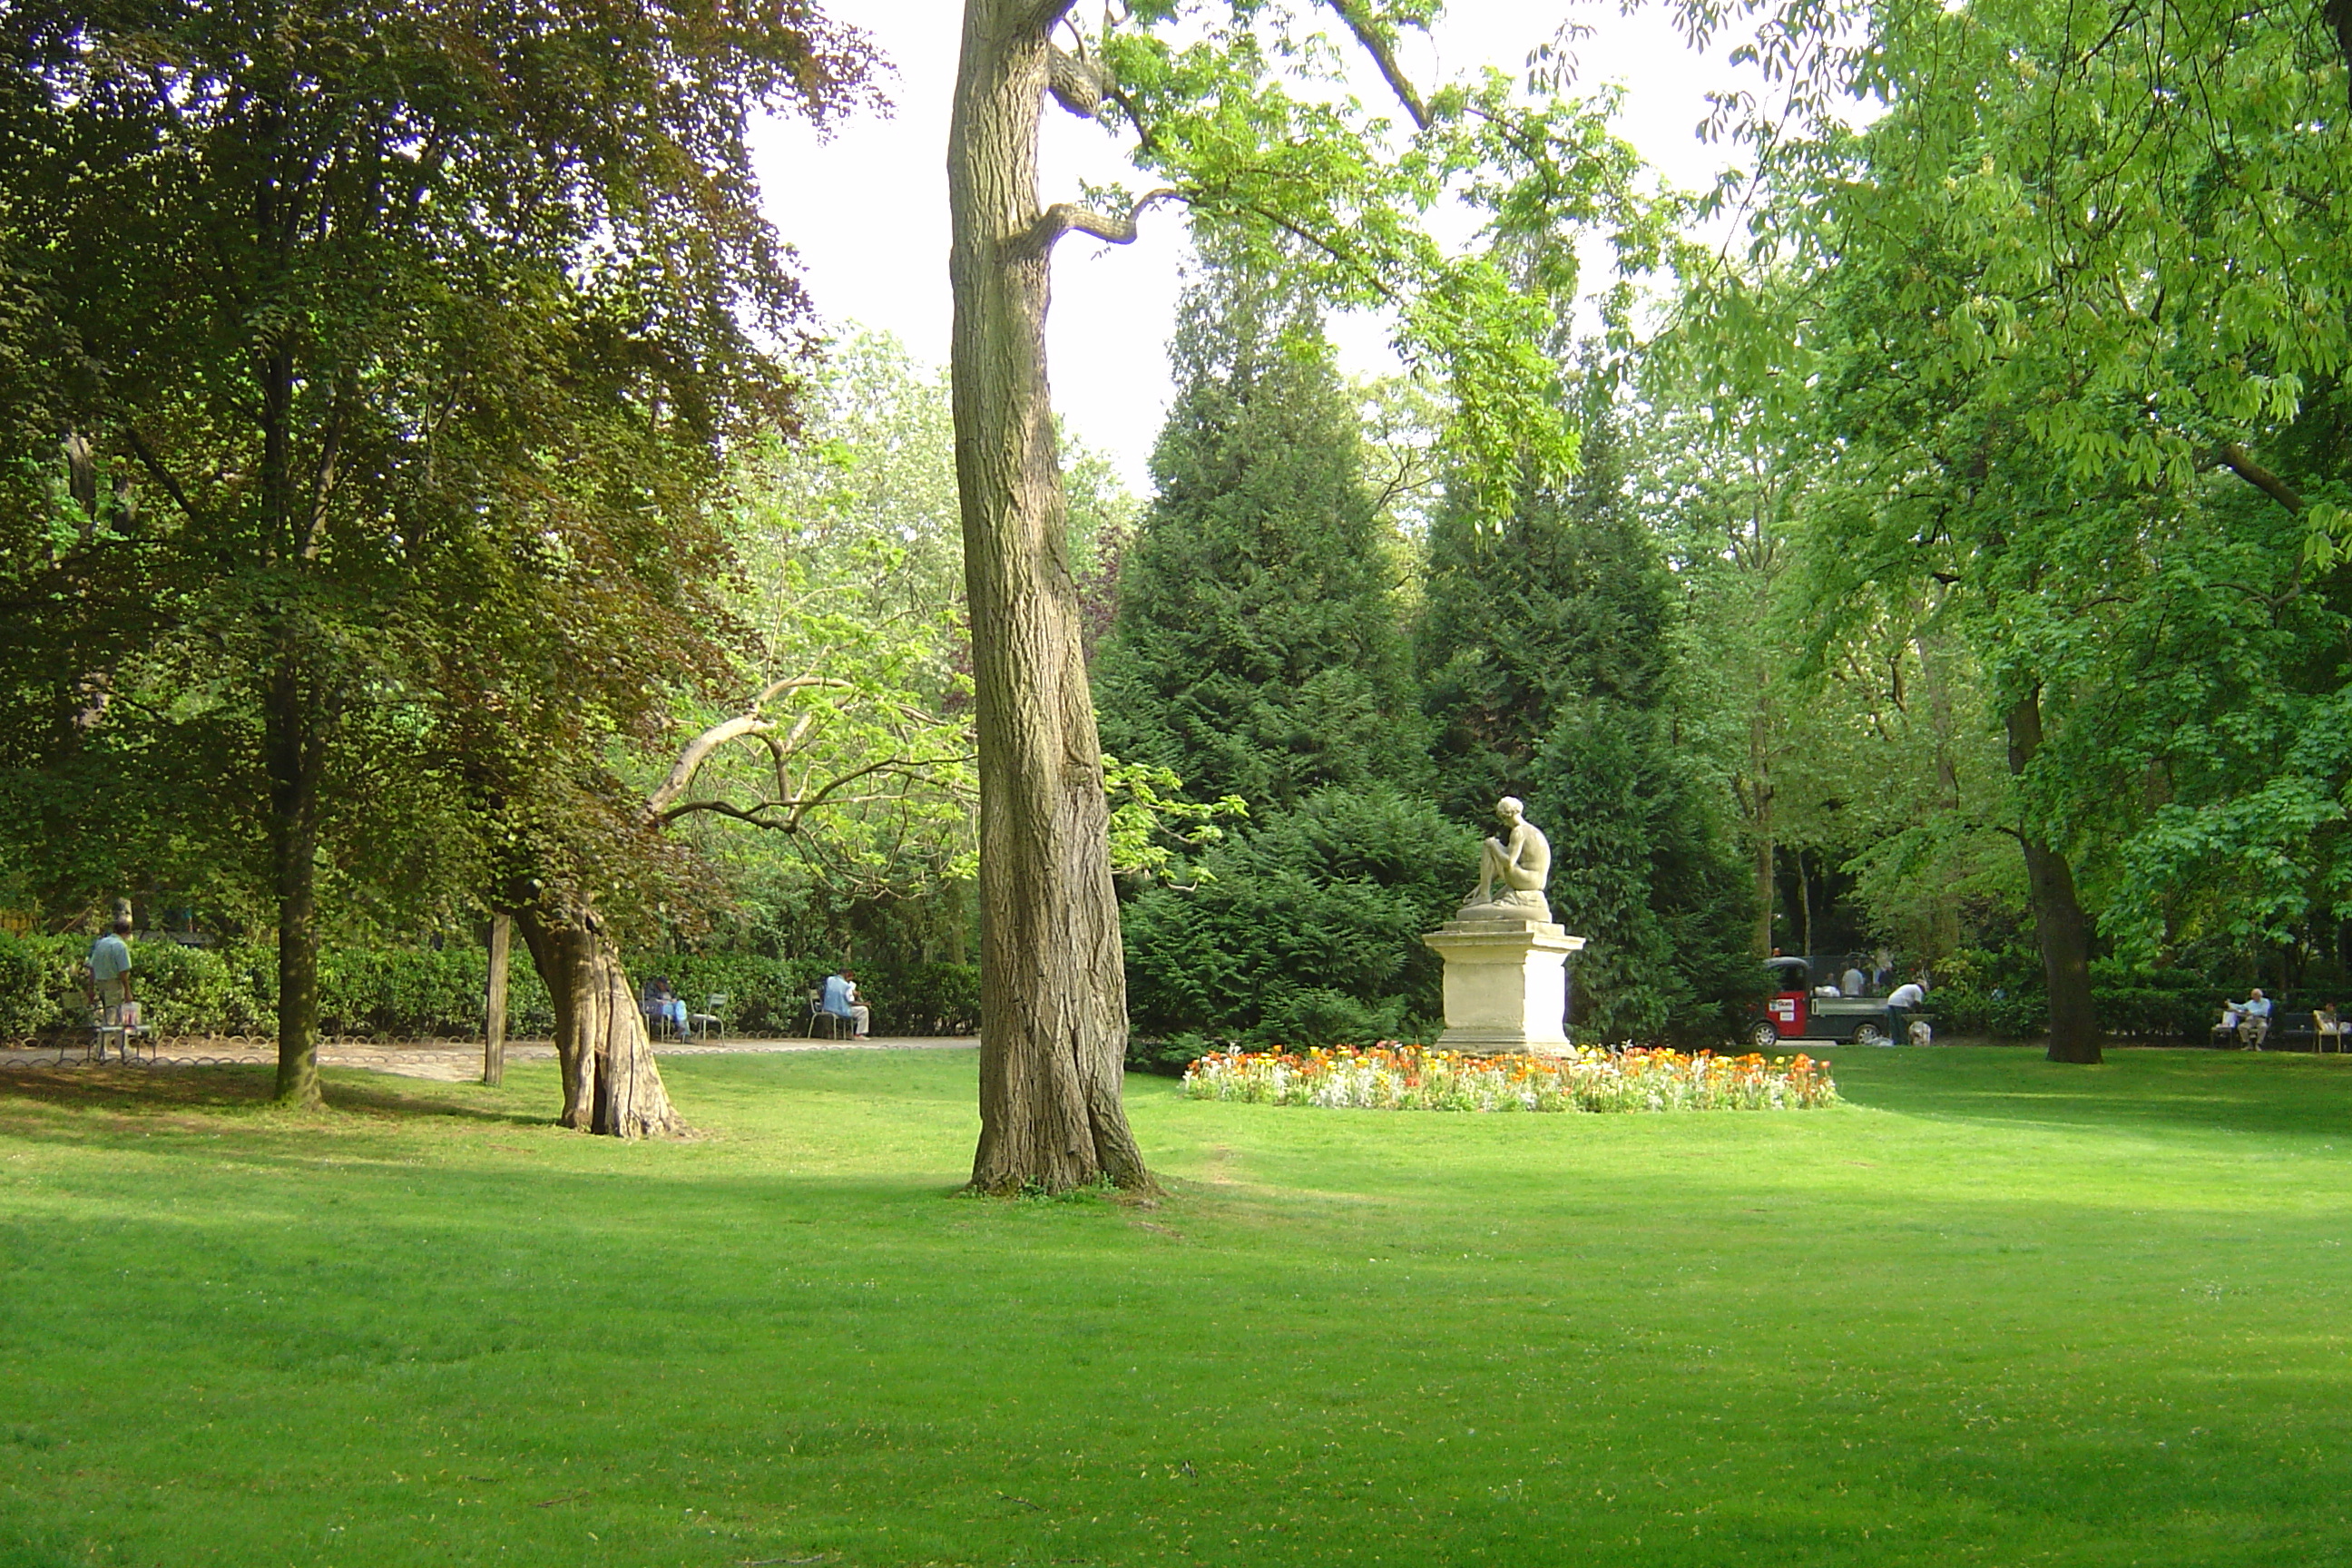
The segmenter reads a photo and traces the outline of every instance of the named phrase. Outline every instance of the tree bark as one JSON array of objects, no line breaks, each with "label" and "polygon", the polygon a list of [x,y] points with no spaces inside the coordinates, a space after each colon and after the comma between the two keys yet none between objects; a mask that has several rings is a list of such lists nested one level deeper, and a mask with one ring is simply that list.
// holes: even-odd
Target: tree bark
[{"label": "tree bark", "polygon": [[[1935,748],[1938,809],[1956,816],[1962,806],[1956,751],[1958,727],[1948,668],[1952,659],[1946,634],[1937,631],[1921,633],[1915,640],[1928,701]],[[1928,946],[1930,958],[1940,960],[1958,946],[1959,900],[1948,886],[1939,885],[1932,912]]]},{"label": "tree bark", "polygon": [[666,1093],[635,994],[618,955],[602,935],[593,911],[581,906],[525,903],[514,916],[554,1005],[555,1037],[564,1095],[562,1125],[625,1139],[679,1135],[686,1130]]},{"label": "tree bark", "polygon": [[1772,924],[1777,895],[1777,870],[1773,805],[1775,802],[1767,735],[1768,718],[1760,709],[1751,718],[1748,797],[1754,842],[1754,871],[1757,900],[1755,942],[1758,959],[1768,959],[1773,952]]},{"label": "tree bark", "polygon": [[[2021,833],[2038,938],[2044,966],[2050,1027],[2048,1060],[2095,1065],[2103,1060],[2102,1039],[2092,1001],[2089,973],[2090,930],[2066,858],[2029,822]],[[2031,689],[2011,705],[2006,717],[2009,763],[2012,777],[2021,777],[2043,742],[2038,689]]]},{"label": "tree bark", "polygon": [[492,914],[488,942],[484,1063],[482,1079],[486,1087],[502,1085],[509,1005],[509,977],[512,925],[512,915],[502,911]]},{"label": "tree bark", "polygon": [[1813,904],[1812,887],[1806,868],[1804,847],[1801,845],[1793,851],[1801,898],[1801,928],[1802,954],[1810,959],[1813,954]]},{"label": "tree bark", "polygon": [[949,145],[954,425],[973,658],[981,794],[982,1008],[981,1133],[971,1181],[979,1191],[1064,1190],[1105,1177],[1126,1188],[1150,1184],[1120,1100],[1127,1028],[1121,944],[1108,857],[1099,743],[1082,652],[1077,595],[1065,546],[1065,500],[1053,433],[1045,347],[1052,243],[1036,192],[1039,131],[1051,66],[1047,30],[1068,10],[1068,0],[967,0]]},{"label": "tree bark", "polygon": [[271,799],[271,848],[278,926],[278,1067],[276,1094],[281,1102],[314,1108],[322,1102],[318,1067],[319,1025],[317,884],[320,777],[323,765],[315,694],[305,679],[298,652],[281,644],[266,695],[265,743]]}]

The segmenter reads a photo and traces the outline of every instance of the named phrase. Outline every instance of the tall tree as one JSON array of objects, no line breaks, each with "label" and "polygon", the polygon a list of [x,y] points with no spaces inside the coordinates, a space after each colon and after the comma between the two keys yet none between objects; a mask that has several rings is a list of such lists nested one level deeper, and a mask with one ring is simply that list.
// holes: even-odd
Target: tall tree
[{"label": "tall tree", "polygon": [[[1107,862],[1098,738],[1084,664],[1054,448],[1043,337],[1054,246],[1073,232],[1126,244],[1147,207],[1177,200],[1226,219],[1276,261],[1276,233],[1303,237],[1297,268],[1328,301],[1399,306],[1414,357],[1445,366],[1465,394],[1454,402],[1460,447],[1498,464],[1531,452],[1550,469],[1572,464],[1573,437],[1548,394],[1554,372],[1537,347],[1542,313],[1487,251],[1449,256],[1420,220],[1435,203],[1466,195],[1509,233],[1610,222],[1627,260],[1655,262],[1658,238],[1629,191],[1633,160],[1591,107],[1533,95],[1495,73],[1424,98],[1398,66],[1399,31],[1425,26],[1438,7],[1424,1],[1209,5],[1162,0],[1107,14],[1103,32],[1056,42],[1070,0],[967,0],[949,148],[958,463],[973,637],[981,769],[984,1038],[975,1186],[1149,1181],[1118,1100],[1126,1016],[1117,920]],[[1138,197],[1101,192],[1103,210],[1038,198],[1038,128],[1047,102],[1133,132],[1136,162],[1160,184]],[[1414,128],[1403,143],[1355,98],[1328,90],[1331,49],[1314,25],[1327,16],[1356,40]],[[1553,265],[1573,270],[1572,248],[1557,247]]]},{"label": "tall tree", "polygon": [[[388,728],[429,726],[446,769],[512,801],[554,743],[574,784],[537,796],[547,808],[597,801],[592,753],[614,735],[645,734],[680,678],[714,668],[727,622],[712,589],[727,561],[702,507],[731,437],[792,417],[793,367],[761,343],[790,341],[803,300],[758,207],[744,131],[763,106],[828,116],[856,99],[868,59],[862,42],[800,0],[646,8],[595,0],[210,6],[151,0],[125,5],[15,5],[0,16],[0,64],[11,112],[0,150],[12,267],[40,303],[41,368],[69,468],[103,469],[136,499],[140,527],[17,553],[37,575],[79,585],[92,624],[118,616],[144,643],[203,649],[255,731],[248,768],[279,938],[279,1095],[316,1101],[318,889],[333,757]],[[590,883],[540,877],[539,930],[609,962]],[[624,1079],[657,1085],[631,1008],[596,1053]],[[52,683],[102,688],[120,637]],[[561,838],[578,824],[556,809],[507,826]]]},{"label": "tall tree", "polygon": [[1264,275],[1212,261],[1185,294],[1172,351],[1178,392],[1152,459],[1156,495],[1124,564],[1117,621],[1095,672],[1106,742],[1114,754],[1172,769],[1197,793],[1242,795],[1260,816],[1287,808],[1318,786],[1416,782],[1423,770],[1388,550],[1363,477],[1360,434],[1314,312]]},{"label": "tall tree", "polygon": [[1740,1018],[1727,1004],[1752,991],[1747,894],[1726,858],[1704,776],[1681,743],[1675,658],[1678,611],[1661,544],[1637,514],[1626,489],[1632,454],[1607,367],[1588,358],[1582,392],[1583,471],[1564,486],[1525,481],[1506,512],[1489,513],[1475,492],[1452,496],[1432,524],[1426,606],[1417,638],[1443,803],[1463,822],[1485,821],[1501,795],[1524,795],[1555,845],[1551,897],[1555,916],[1591,940],[1578,972],[1578,1019],[1614,1036],[1671,1034],[1714,1042],[1737,1031]]},{"label": "tall tree", "polygon": [[[2087,981],[2095,903],[2081,872],[2148,824],[2146,788],[2116,788],[2136,762],[2144,786],[2153,735],[2112,749],[2105,699],[2136,679],[2124,664],[2158,645],[2113,634],[2145,607],[2179,604],[2176,540],[2210,497],[2207,474],[2233,474],[2328,557],[2344,523],[2331,491],[2309,495],[2260,456],[2311,390],[2339,375],[2352,341],[2341,240],[2352,195],[2352,147],[2340,132],[2344,60],[2317,7],[2063,5],[2038,0],[1980,0],[1962,7],[1703,3],[1679,7],[1700,33],[1751,16],[1787,101],[1727,116],[1756,153],[1763,189],[1750,268],[1707,268],[1688,319],[1717,331],[1735,369],[1778,365],[1766,396],[1785,406],[1811,398],[1839,456],[1841,503],[1822,512],[1820,602],[1864,614],[1948,588],[1948,626],[1967,629],[1992,691],[2016,781],[2012,826],[2023,847],[2051,998],[2053,1059],[2095,1062],[2101,1047]],[[1857,134],[1833,110],[1845,91],[1876,94],[1888,112]],[[2211,593],[2260,595],[2273,619],[2291,596],[2268,574]],[[2242,823],[2267,816],[2259,787],[2237,802]],[[2229,686],[2228,656],[2214,654],[2208,679]]]}]

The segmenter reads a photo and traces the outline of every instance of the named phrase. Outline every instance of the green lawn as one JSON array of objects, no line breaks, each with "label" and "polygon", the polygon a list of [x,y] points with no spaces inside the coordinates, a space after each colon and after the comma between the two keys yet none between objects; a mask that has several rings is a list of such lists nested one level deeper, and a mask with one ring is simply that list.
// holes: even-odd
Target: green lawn
[{"label": "green lawn", "polygon": [[514,1068],[503,1091],[336,1074],[339,1112],[298,1118],[260,1106],[264,1075],[226,1068],[107,1080],[8,1073],[0,1094],[0,1564],[194,1564],[1285,1563],[2308,1563],[2352,1559],[2351,1060],[2120,1051],[2105,1068],[2059,1068],[2021,1049],[1837,1052],[1850,1110],[1628,1118],[1340,1112],[1187,1103],[1169,1081],[1129,1079],[1137,1130],[1171,1190],[1159,1205],[951,1199],[975,1131],[969,1052],[675,1058],[664,1068],[700,1141],[625,1147],[552,1130],[551,1068]]}]

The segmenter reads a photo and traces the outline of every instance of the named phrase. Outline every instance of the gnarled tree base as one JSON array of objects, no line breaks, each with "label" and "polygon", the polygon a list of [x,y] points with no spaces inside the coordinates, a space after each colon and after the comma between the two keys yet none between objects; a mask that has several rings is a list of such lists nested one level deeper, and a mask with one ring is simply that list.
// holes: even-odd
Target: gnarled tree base
[{"label": "gnarled tree base", "polygon": [[553,1004],[556,1042],[565,1101],[561,1120],[564,1126],[625,1139],[681,1135],[688,1130],[667,1098],[635,995],[617,955],[601,936],[593,911],[584,909],[546,910],[526,906],[514,915]]}]

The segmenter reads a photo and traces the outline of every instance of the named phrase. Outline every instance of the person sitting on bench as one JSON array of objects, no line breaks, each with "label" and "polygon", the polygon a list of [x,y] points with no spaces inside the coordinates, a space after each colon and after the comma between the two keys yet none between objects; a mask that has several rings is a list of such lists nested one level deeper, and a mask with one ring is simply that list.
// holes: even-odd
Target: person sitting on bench
[{"label": "person sitting on bench", "polygon": [[676,994],[671,984],[666,977],[654,976],[646,985],[641,1005],[649,1022],[659,1021],[667,1023],[672,1035],[682,1036],[687,1032],[688,1021],[685,1004]]},{"label": "person sitting on bench", "polygon": [[820,1004],[822,1013],[851,1023],[853,1038],[866,1038],[871,1010],[860,1002],[853,971],[845,966],[824,981]]},{"label": "person sitting on bench", "polygon": [[2260,988],[2253,988],[2247,1002],[2227,1004],[2228,1011],[2238,1016],[2237,1034],[2245,1047],[2258,1051],[2263,1048],[2273,1012],[2273,1005]]}]

